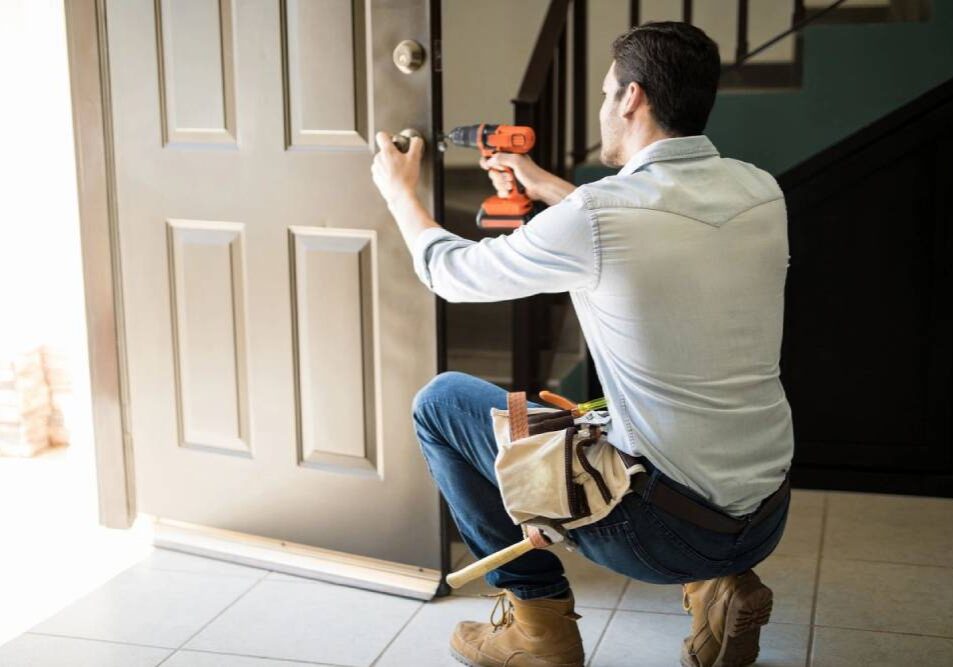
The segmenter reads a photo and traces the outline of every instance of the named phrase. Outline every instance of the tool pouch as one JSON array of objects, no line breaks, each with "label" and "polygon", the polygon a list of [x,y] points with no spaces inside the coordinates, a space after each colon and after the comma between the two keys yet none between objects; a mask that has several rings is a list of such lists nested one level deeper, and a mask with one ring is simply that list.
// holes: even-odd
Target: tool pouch
[{"label": "tool pouch", "polygon": [[[495,470],[505,509],[515,524],[531,523],[537,516],[554,520],[567,529],[577,528],[599,520],[606,516],[630,490],[630,475],[645,469],[639,464],[627,467],[615,447],[607,441],[598,425],[572,425],[572,419],[565,419],[566,412],[548,408],[527,408],[524,392],[508,394],[508,410],[491,409],[495,437],[498,448]],[[552,426],[563,426],[554,430],[543,430]]]}]

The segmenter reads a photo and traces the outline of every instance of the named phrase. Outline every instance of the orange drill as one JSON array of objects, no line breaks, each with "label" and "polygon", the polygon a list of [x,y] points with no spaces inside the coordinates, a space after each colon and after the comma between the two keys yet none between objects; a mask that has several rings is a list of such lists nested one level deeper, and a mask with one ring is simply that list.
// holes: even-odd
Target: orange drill
[{"label": "orange drill", "polygon": [[[489,157],[498,152],[526,154],[534,147],[535,135],[533,128],[522,126],[484,124],[463,126],[452,129],[446,137],[451,143],[458,146],[479,149],[482,157]],[[493,195],[485,199],[476,218],[477,226],[487,229],[513,229],[526,223],[533,215],[535,211],[532,200],[526,196],[524,187],[516,178],[511,168],[503,168],[498,170],[510,175],[516,187],[504,197]]]}]

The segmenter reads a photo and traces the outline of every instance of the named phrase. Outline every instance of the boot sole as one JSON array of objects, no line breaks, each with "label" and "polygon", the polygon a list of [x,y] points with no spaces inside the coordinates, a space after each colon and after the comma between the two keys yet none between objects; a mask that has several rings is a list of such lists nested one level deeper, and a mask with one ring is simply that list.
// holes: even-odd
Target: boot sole
[{"label": "boot sole", "polygon": [[453,657],[459,662],[470,667],[480,667],[472,662],[467,658],[458,652],[452,647],[450,647],[450,652]]},{"label": "boot sole", "polygon": [[[773,592],[759,581],[754,581],[736,591],[729,604],[725,620],[726,631],[720,652],[710,667],[746,667],[756,662],[759,653],[760,628],[768,623],[773,605]],[[697,667],[697,663],[690,657],[683,654],[681,662],[683,667]]]},{"label": "boot sole", "polygon": [[[468,667],[483,667],[480,665],[472,661],[468,658],[460,653],[450,645],[449,650],[454,659]],[[579,663],[551,663],[556,667],[581,667],[585,662]]]}]

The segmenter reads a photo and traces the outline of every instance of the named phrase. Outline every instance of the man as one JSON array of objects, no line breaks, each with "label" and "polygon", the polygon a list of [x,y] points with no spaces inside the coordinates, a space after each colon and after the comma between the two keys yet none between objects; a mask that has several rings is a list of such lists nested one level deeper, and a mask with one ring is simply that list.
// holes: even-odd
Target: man
[{"label": "man", "polygon": [[[618,174],[578,187],[543,171],[525,156],[498,155],[483,163],[485,169],[510,166],[531,196],[551,206],[512,234],[473,243],[448,232],[431,220],[414,195],[422,147],[417,140],[406,156],[397,152],[382,132],[372,173],[411,251],[416,272],[428,287],[449,301],[498,301],[544,292],[569,291],[608,401],[608,441],[624,453],[641,458],[649,473],[633,476],[633,489],[605,519],[569,532],[587,558],[646,583],[684,583],[684,603],[694,620],[682,650],[682,665],[693,667],[748,665],[757,657],[760,626],[767,622],[773,596],[751,569],[773,551],[783,532],[789,500],[787,473],[793,450],[791,414],[779,377],[784,285],[789,258],[783,195],[772,177],[754,166],[722,157],[702,133],[715,98],[720,69],[717,47],[699,28],[669,21],[633,28],[612,43],[613,63],[605,77],[600,118],[603,163],[621,168]],[[439,375],[418,393],[413,408],[415,427],[428,466],[469,549],[480,558],[520,540],[523,534],[505,512],[494,475],[495,444],[488,411],[506,407],[505,390],[473,377],[453,372]],[[535,550],[487,575],[487,582],[502,589],[503,617],[490,623],[460,622],[450,640],[454,655],[468,665],[583,665],[583,651],[571,592],[558,557],[549,550]],[[498,191],[513,186],[491,170]]]}]

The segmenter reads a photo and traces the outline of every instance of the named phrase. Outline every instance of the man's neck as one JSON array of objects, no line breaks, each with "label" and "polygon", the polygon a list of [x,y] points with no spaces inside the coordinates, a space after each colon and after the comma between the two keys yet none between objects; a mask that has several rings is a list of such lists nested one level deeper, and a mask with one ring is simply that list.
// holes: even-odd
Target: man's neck
[{"label": "man's neck", "polygon": [[627,164],[630,159],[640,151],[651,144],[663,139],[674,138],[674,135],[664,131],[655,124],[649,125],[642,125],[637,128],[634,128],[632,132],[624,142],[623,147],[623,164]]}]

